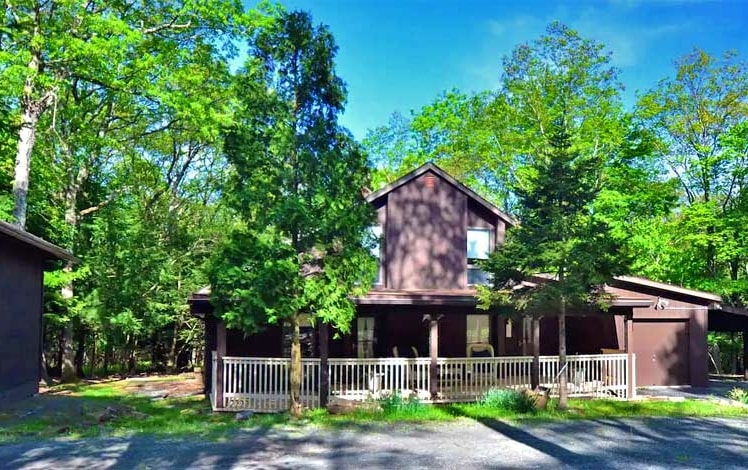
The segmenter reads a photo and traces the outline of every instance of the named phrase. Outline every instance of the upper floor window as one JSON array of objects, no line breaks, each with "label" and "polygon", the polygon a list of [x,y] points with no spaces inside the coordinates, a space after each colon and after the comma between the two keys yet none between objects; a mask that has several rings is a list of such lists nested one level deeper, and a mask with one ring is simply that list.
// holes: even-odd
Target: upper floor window
[{"label": "upper floor window", "polygon": [[490,230],[481,228],[470,228],[467,232],[467,285],[474,285],[487,284],[489,280],[488,274],[476,265],[476,261],[487,259],[490,252]]},{"label": "upper floor window", "polygon": [[371,254],[377,259],[378,263],[377,271],[375,279],[373,285],[381,285],[383,276],[382,275],[383,264],[382,261],[382,226],[373,226],[369,228],[370,235],[374,238],[375,242],[371,249]]},{"label": "upper floor window", "polygon": [[467,256],[468,260],[487,259],[490,252],[490,229],[482,229],[472,228],[467,230]]}]

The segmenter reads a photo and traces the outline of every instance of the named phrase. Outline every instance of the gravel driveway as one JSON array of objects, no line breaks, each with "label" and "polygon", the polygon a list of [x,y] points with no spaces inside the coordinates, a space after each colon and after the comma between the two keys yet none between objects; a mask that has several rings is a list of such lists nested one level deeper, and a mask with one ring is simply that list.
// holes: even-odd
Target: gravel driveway
[{"label": "gravel driveway", "polygon": [[95,439],[76,441],[51,441],[0,446],[0,468],[109,468],[113,469],[222,468],[325,468],[337,469],[358,468],[559,468],[665,468],[724,469],[748,467],[748,420],[710,419],[593,420],[515,426],[491,420],[484,423],[465,419],[443,424],[415,425],[383,425],[335,430],[314,428],[296,429],[280,429],[246,432],[227,442],[210,443],[197,440],[156,440],[144,437]]}]

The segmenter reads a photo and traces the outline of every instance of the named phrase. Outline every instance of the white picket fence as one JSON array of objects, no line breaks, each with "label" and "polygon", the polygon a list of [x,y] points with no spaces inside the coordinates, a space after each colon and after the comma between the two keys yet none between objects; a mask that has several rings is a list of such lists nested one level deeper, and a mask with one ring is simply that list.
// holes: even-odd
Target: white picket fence
[{"label": "white picket fence", "polygon": [[[415,396],[423,401],[452,402],[477,400],[490,388],[530,388],[532,356],[514,357],[466,358],[437,358],[438,395],[434,401],[431,396],[430,358],[328,359],[329,396],[353,400],[377,399],[385,394],[397,392],[405,396]],[[212,399],[213,409],[234,410],[277,411],[289,408],[289,384],[290,360],[285,358],[261,358],[223,357],[223,403],[217,403],[215,392],[217,361],[214,353]],[[568,391],[570,396],[586,396],[627,398],[627,354],[606,354],[602,355],[576,355],[568,357]],[[301,402],[307,408],[319,407],[320,402],[320,360],[314,359],[302,359]],[[540,361],[540,383],[551,390],[552,395],[558,393],[559,362],[557,356],[541,356]]]}]

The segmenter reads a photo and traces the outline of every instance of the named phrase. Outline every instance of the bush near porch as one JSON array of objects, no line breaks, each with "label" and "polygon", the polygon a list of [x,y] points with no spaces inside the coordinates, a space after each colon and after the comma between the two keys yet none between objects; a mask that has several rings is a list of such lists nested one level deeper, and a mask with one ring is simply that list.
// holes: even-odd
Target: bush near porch
[{"label": "bush near porch", "polygon": [[33,440],[62,437],[76,439],[92,437],[141,434],[165,438],[198,438],[212,440],[224,440],[264,427],[295,428],[301,426],[328,426],[357,428],[365,431],[366,426],[399,423],[451,422],[459,419],[498,420],[513,422],[532,420],[537,422],[570,419],[709,416],[734,417],[748,417],[748,409],[714,400],[653,401],[628,401],[597,399],[571,399],[568,410],[563,412],[556,409],[556,400],[551,400],[547,410],[525,413],[485,402],[433,405],[404,400],[398,405],[393,402],[389,408],[377,410],[360,410],[348,415],[335,416],[322,409],[307,410],[301,419],[294,420],[285,413],[271,414],[255,414],[245,421],[236,421],[234,413],[214,413],[202,395],[183,396],[187,393],[176,393],[177,397],[148,393],[150,389],[180,390],[192,380],[188,375],[139,378],[55,387],[36,397],[0,410],[0,444],[21,440]]}]

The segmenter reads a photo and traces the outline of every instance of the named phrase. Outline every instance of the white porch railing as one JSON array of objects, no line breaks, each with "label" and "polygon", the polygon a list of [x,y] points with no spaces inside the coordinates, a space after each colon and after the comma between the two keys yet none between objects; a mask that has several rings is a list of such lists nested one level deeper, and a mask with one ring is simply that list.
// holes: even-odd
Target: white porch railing
[{"label": "white porch railing", "polygon": [[[289,384],[290,360],[283,358],[258,358],[224,357],[223,362],[224,383],[223,404],[223,409],[270,411],[289,409]],[[302,378],[300,399],[303,406],[307,408],[319,407],[319,359],[302,359]]]},{"label": "white porch railing", "polygon": [[430,358],[424,358],[411,359],[405,358],[353,359],[346,359],[330,358],[329,364],[330,396],[339,396],[352,399],[364,399],[378,396],[385,391],[392,392],[396,391],[406,395],[413,391],[425,391],[428,396],[429,384],[429,372]]},{"label": "white porch railing", "polygon": [[[329,383],[329,396],[355,400],[376,399],[386,393],[398,392],[405,396],[413,395],[424,401],[431,401],[430,358],[415,358],[342,359],[332,358],[328,361]],[[214,358],[213,381],[211,399],[214,409],[270,411],[286,410],[289,406],[289,382],[290,360],[283,358],[257,358],[223,357],[224,388],[222,406],[216,406],[216,367]],[[464,358],[437,358],[438,393],[435,402],[477,401],[490,388],[530,388],[532,356],[514,357]],[[570,396],[587,396],[627,398],[627,354],[607,354],[601,355],[568,356],[568,392]],[[316,359],[302,359],[302,375],[301,402],[306,407],[317,407],[320,403],[320,360]],[[551,390],[551,394],[558,394],[558,356],[540,356],[540,383]]]}]

